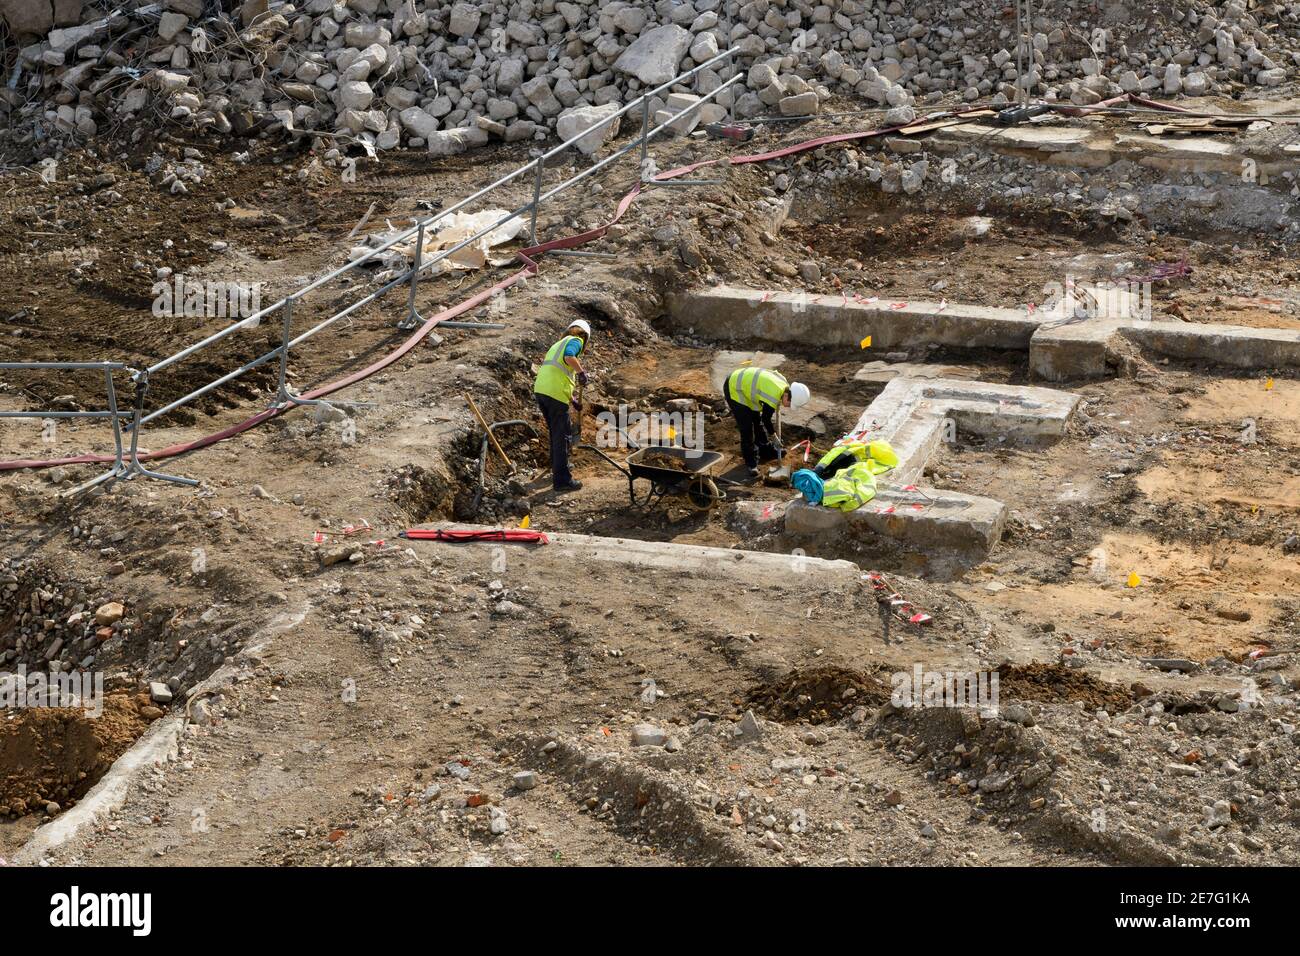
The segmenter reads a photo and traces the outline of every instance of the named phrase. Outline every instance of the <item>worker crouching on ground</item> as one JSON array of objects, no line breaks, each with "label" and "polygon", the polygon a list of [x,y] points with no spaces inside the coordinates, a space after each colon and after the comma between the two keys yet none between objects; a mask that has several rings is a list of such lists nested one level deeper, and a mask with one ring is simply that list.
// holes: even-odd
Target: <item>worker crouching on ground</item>
[{"label": "worker crouching on ground", "polygon": [[802,469],[795,472],[791,479],[792,486],[810,503],[847,512],[855,510],[873,499],[876,494],[876,477],[893,469],[898,463],[897,455],[887,441],[862,442],[849,441],[838,443],[820,460],[814,469]]},{"label": "worker crouching on ground", "polygon": [[578,490],[583,486],[571,476],[568,462],[571,428],[570,409],[576,384],[586,385],[587,376],[578,357],[584,351],[591,334],[590,325],[584,320],[576,320],[569,327],[566,335],[550,347],[538,372],[534,387],[535,398],[546,421],[549,433],[551,466],[554,491],[560,493]]},{"label": "worker crouching on ground", "polygon": [[773,415],[778,406],[797,408],[807,403],[810,397],[809,389],[801,383],[790,383],[777,372],[755,367],[742,367],[729,374],[724,387],[724,396],[737,424],[740,434],[741,451],[750,477],[758,477],[758,463],[780,459],[784,451],[777,443],[773,421]]}]

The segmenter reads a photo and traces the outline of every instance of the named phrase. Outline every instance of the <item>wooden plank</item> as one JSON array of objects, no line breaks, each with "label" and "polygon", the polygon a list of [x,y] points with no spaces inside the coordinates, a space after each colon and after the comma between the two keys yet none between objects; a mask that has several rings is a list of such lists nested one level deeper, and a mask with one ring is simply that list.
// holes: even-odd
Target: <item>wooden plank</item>
[{"label": "wooden plank", "polygon": [[901,135],[909,136],[966,123],[978,118],[995,115],[995,111],[991,110],[972,111],[959,117],[953,117],[917,124],[897,130]]}]

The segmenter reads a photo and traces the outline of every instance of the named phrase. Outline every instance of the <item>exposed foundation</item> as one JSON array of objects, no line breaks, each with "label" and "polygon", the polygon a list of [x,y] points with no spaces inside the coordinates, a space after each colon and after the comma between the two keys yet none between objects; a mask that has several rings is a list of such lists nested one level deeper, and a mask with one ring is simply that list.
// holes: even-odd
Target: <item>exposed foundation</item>
[{"label": "exposed foundation", "polygon": [[1150,320],[1125,316],[1126,310],[1090,303],[1081,317],[1059,305],[1048,311],[1027,306],[1001,308],[958,303],[909,301],[747,289],[722,286],[683,293],[669,298],[669,318],[675,328],[719,341],[789,343],[830,347],[860,346],[878,349],[924,345],[954,348],[983,348],[1028,351],[1033,375],[1048,382],[1106,377],[1113,365],[1117,346],[1125,340],[1159,357],[1249,369],[1300,367],[1300,331],[1193,322]]}]

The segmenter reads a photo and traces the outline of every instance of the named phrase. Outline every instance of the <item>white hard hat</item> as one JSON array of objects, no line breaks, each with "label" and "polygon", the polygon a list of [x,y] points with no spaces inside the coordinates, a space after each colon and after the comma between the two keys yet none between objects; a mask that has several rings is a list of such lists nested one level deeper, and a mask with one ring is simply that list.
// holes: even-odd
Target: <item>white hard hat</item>
[{"label": "white hard hat", "polygon": [[798,408],[806,404],[810,398],[810,392],[807,386],[799,382],[792,382],[789,387],[791,408]]},{"label": "white hard hat", "polygon": [[582,332],[585,337],[590,338],[591,334],[591,328],[588,322],[582,319],[578,319],[569,324],[569,328],[572,329],[576,328]]}]

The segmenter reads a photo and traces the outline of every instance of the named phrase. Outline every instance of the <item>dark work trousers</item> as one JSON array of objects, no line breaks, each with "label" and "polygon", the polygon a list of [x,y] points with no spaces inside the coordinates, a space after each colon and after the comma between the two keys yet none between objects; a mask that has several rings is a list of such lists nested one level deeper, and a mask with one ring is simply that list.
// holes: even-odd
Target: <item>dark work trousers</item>
[{"label": "dark work trousers", "polygon": [[761,454],[764,460],[769,460],[777,456],[770,423],[770,412],[756,412],[733,400],[729,395],[725,395],[726,401],[736,421],[740,434],[741,450],[746,466],[751,469],[757,467]]},{"label": "dark work trousers", "polygon": [[551,466],[553,478],[553,487],[560,488],[571,484],[573,479],[568,465],[569,443],[571,424],[569,405],[548,396],[535,392],[537,403],[546,421],[549,433]]}]

